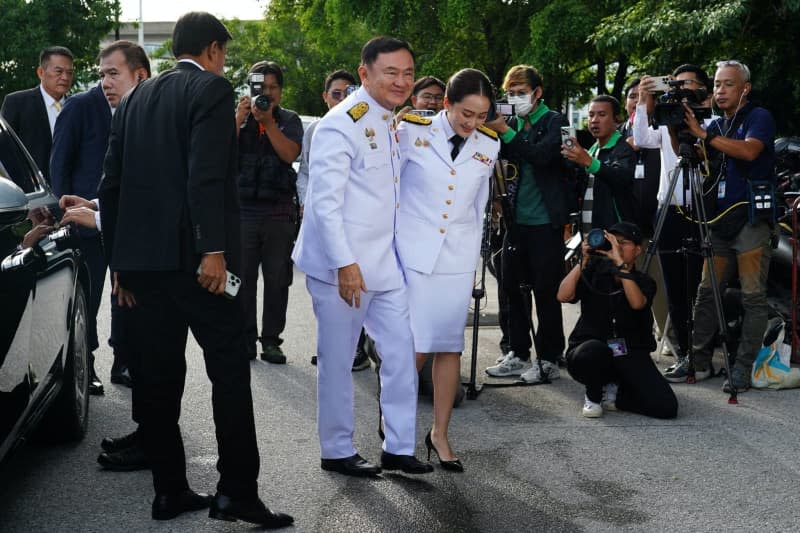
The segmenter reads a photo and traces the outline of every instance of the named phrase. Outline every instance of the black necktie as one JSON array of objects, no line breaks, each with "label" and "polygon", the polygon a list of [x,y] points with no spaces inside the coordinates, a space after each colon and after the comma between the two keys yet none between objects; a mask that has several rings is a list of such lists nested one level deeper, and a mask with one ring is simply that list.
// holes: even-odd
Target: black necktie
[{"label": "black necktie", "polygon": [[453,147],[451,151],[451,156],[452,160],[455,160],[460,150],[461,146],[465,139],[455,133],[449,140],[452,143]]}]

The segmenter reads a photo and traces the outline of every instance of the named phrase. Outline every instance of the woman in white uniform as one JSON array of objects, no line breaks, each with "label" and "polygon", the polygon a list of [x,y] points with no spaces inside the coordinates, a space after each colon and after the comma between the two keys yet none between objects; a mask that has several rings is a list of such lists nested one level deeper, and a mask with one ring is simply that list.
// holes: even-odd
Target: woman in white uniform
[{"label": "woman in white uniform", "polygon": [[463,471],[462,464],[452,451],[448,438],[448,426],[457,389],[460,385],[460,354],[464,348],[464,331],[480,249],[484,212],[488,198],[489,184],[500,145],[496,133],[482,126],[493,103],[493,91],[489,79],[479,70],[465,69],[453,75],[447,83],[443,111],[429,119],[406,114],[399,128],[400,148],[403,160],[400,182],[400,200],[397,206],[397,246],[408,289],[410,314],[418,367],[423,367],[426,357],[434,356],[432,371],[434,390],[434,423],[426,438],[428,453],[435,451],[443,468],[452,471]]}]

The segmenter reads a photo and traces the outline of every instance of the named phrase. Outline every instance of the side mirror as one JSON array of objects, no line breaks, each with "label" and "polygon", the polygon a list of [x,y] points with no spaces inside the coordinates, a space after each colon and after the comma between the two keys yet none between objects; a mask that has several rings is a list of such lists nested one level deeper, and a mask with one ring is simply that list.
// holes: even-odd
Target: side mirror
[{"label": "side mirror", "polygon": [[11,181],[5,178],[0,178],[0,228],[23,221],[27,217],[28,211],[28,200],[23,190]]}]

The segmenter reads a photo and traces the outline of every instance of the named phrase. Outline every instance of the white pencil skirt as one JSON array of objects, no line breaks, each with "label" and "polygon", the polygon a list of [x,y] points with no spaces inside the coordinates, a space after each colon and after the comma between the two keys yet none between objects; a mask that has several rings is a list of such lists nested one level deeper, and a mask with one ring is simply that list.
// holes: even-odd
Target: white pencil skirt
[{"label": "white pencil skirt", "polygon": [[464,348],[464,331],[471,298],[475,272],[452,274],[425,274],[409,269],[404,271],[407,284],[411,325],[416,352],[428,353],[433,352],[462,352]]}]

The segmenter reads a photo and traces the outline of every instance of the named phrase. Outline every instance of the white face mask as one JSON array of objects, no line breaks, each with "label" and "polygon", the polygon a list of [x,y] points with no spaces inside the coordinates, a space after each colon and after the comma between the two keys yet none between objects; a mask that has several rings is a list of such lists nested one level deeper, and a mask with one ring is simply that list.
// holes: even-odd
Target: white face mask
[{"label": "white face mask", "polygon": [[515,114],[520,117],[524,117],[528,115],[533,108],[533,104],[531,101],[531,95],[524,96],[520,96],[508,97],[508,102],[515,105]]}]

